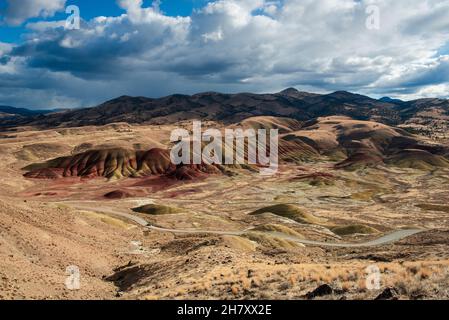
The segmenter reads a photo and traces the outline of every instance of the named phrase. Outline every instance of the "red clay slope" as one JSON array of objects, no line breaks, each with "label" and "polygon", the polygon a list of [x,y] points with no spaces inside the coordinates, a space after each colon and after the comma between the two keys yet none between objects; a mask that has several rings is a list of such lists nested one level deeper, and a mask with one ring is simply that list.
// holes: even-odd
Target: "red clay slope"
[{"label": "red clay slope", "polygon": [[154,175],[166,175],[181,180],[191,180],[207,174],[220,173],[220,170],[216,166],[206,164],[198,165],[181,165],[177,166],[173,164],[170,159],[170,151],[162,149],[155,148],[148,151],[137,151],[120,148],[112,149],[92,150],[72,156],[55,159],[44,164],[36,165],[32,165],[24,169],[30,171],[24,175],[26,178],[43,179],[55,179],[67,177],[77,177],[88,178],[105,177],[109,179],[113,178],[142,177]]}]

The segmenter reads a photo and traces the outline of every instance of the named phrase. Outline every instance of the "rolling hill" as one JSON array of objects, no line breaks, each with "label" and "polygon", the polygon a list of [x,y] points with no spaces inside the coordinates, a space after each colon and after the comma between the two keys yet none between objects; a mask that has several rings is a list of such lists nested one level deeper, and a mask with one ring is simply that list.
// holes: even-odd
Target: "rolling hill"
[{"label": "rolling hill", "polygon": [[[356,120],[343,116],[319,117],[301,124],[297,121],[287,118],[263,117],[252,117],[230,127],[240,126],[257,129],[264,128],[276,128],[281,129],[279,144],[279,157],[282,163],[292,163],[317,162],[325,160],[333,162],[335,169],[355,169],[367,167],[388,165],[430,171],[436,168],[449,168],[448,147],[440,144],[430,144],[421,138],[398,128],[371,121]],[[155,176],[164,176],[178,180],[193,180],[212,174],[227,173],[225,166],[204,164],[198,165],[184,164],[176,165],[172,164],[169,149],[154,148],[147,150],[136,150],[116,147],[114,148],[97,148],[68,156],[53,159],[44,163],[28,165],[25,169],[25,178],[40,179],[57,179],[67,177],[95,178],[101,177],[122,179],[120,178]],[[234,149],[234,145],[226,147]]]}]

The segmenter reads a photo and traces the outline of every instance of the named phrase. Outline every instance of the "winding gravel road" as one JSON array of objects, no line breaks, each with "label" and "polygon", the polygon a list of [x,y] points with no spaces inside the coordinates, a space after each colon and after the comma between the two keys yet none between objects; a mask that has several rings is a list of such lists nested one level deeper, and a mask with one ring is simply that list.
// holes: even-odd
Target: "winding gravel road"
[{"label": "winding gravel road", "polygon": [[[119,217],[129,220],[143,227],[154,231],[181,234],[202,234],[219,235],[242,236],[251,230],[233,232],[229,231],[190,230],[170,229],[153,226],[144,219],[135,215],[126,213],[118,212],[110,208],[101,208],[93,206],[94,202],[85,202],[85,206],[78,202],[59,202],[56,204],[61,204],[68,205],[75,209],[80,210],[92,211]],[[370,241],[362,243],[351,243],[323,242],[303,239],[276,232],[269,232],[265,233],[279,238],[300,243],[306,245],[326,247],[355,248],[380,246],[394,243],[416,234],[423,232],[425,230],[419,229],[403,229]]]}]

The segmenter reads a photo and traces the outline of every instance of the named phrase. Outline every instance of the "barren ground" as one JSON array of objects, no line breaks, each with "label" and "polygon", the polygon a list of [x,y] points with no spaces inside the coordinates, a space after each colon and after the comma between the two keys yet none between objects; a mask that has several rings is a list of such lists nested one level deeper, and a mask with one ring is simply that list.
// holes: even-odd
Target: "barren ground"
[{"label": "barren ground", "polygon": [[[436,169],[431,172],[393,167],[380,167],[353,171],[335,170],[331,162],[319,162],[283,165],[278,175],[268,178],[246,171],[232,177],[218,175],[193,182],[183,182],[150,178],[141,178],[117,180],[68,178],[59,180],[30,180],[24,178],[22,168],[27,165],[78,152],[89,146],[123,146],[131,148],[144,148],[166,146],[171,128],[167,126],[133,126],[120,124],[111,126],[38,131],[26,130],[1,135],[0,145],[0,299],[229,299],[300,299],[321,285],[328,284],[334,291],[320,298],[374,299],[386,288],[393,288],[396,296],[403,299],[422,299],[449,298],[449,169]],[[424,231],[395,243],[378,247],[358,248],[334,248],[322,246],[307,246],[275,236],[265,228],[274,226],[277,232],[322,242],[364,242],[398,230],[419,228]],[[157,227],[189,230],[248,231],[242,235],[175,234],[167,232],[149,231],[129,220],[105,212],[108,208],[140,217]],[[256,210],[278,204],[295,206],[316,219],[306,224],[268,213],[249,215]],[[162,215],[135,213],[132,209],[147,204],[179,208],[178,213]],[[66,288],[66,267],[77,265],[81,272],[81,289],[73,291]],[[376,265],[381,273],[381,289],[371,291],[366,286],[366,267]],[[368,227],[376,232],[366,235],[355,232],[337,234],[335,229],[355,225]],[[103,195],[117,189],[134,194],[133,198],[108,200]],[[331,174],[331,179],[304,179],[304,175],[316,176],[315,173]],[[89,210],[78,209],[88,202]]]}]

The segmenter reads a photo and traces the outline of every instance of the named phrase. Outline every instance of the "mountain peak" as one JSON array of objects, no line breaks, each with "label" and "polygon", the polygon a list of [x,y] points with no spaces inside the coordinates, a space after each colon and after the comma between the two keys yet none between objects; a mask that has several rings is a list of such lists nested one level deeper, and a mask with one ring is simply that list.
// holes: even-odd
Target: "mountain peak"
[{"label": "mountain peak", "polygon": [[280,92],[280,94],[285,95],[291,96],[292,95],[298,95],[300,92],[295,88],[292,87],[288,88]]},{"label": "mountain peak", "polygon": [[343,100],[347,102],[359,101],[363,100],[370,101],[376,101],[376,100],[371,98],[371,97],[347,91],[336,91],[325,96],[339,100]]},{"label": "mountain peak", "polygon": [[405,102],[399,99],[396,99],[389,97],[382,97],[379,101],[387,103],[402,103]]},{"label": "mountain peak", "polygon": [[336,91],[328,95],[331,96],[353,96],[357,94],[355,94],[347,91],[341,90],[340,91]]},{"label": "mountain peak", "polygon": [[290,87],[278,93],[277,95],[288,97],[296,99],[305,99],[303,98],[318,96],[318,94],[316,94],[300,91],[295,88],[291,87]]}]

